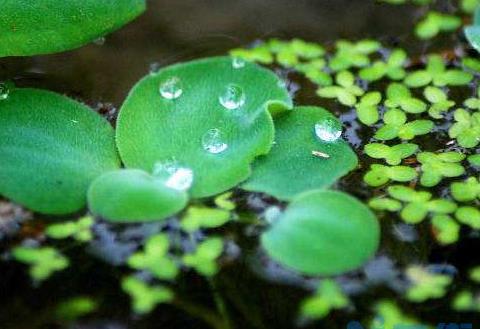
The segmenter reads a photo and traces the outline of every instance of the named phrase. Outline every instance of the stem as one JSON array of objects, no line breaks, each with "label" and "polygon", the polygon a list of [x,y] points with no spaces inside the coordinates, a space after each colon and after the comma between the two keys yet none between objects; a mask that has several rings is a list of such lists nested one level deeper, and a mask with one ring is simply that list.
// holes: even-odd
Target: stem
[{"label": "stem", "polygon": [[211,288],[216,306],[219,313],[222,316],[225,329],[233,329],[233,326],[232,326],[230,317],[224,301],[217,288],[217,286],[213,278],[208,278],[208,281],[211,287]]},{"label": "stem", "polygon": [[198,318],[202,320],[213,328],[216,329],[230,329],[225,326],[222,318],[207,308],[197,304],[189,302],[176,296],[172,304],[194,317]]}]

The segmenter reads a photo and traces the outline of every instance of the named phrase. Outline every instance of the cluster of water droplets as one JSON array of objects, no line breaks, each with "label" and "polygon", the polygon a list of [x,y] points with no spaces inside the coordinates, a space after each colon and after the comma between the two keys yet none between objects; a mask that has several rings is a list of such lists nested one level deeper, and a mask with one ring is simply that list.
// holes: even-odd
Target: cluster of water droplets
[{"label": "cluster of water droplets", "polygon": [[158,178],[164,180],[166,186],[176,190],[183,191],[188,190],[192,186],[193,182],[194,175],[192,169],[179,165],[178,161],[173,159],[155,163],[153,171],[153,175]]},{"label": "cluster of water droplets", "polygon": [[228,144],[224,142],[224,139],[223,134],[219,129],[215,128],[211,129],[210,129],[203,135],[202,140],[202,145],[204,150],[210,153],[214,154],[218,154],[223,152],[228,149]]},{"label": "cluster of water droplets", "polygon": [[181,79],[177,77],[171,77],[166,80],[163,81],[160,85],[159,89],[160,95],[164,98],[168,100],[173,100],[179,98],[183,93],[183,85]]},{"label": "cluster of water droplets", "polygon": [[337,140],[341,137],[342,131],[341,126],[337,120],[332,118],[329,118],[317,123],[314,128],[316,136],[321,140],[327,142],[333,142]]},{"label": "cluster of water droplets", "polygon": [[5,100],[9,97],[10,91],[10,89],[7,83],[1,82],[0,83],[0,101]]}]

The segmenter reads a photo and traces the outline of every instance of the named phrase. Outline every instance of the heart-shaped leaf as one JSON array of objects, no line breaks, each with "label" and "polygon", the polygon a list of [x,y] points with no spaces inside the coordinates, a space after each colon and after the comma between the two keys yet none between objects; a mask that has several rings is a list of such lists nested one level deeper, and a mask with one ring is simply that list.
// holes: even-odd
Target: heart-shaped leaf
[{"label": "heart-shaped leaf", "polygon": [[58,94],[34,89],[14,89],[6,99],[0,101],[0,194],[33,210],[49,214],[65,214],[77,211],[85,206],[88,186],[98,176],[108,171],[117,169],[120,165],[114,142],[114,131],[107,121],[84,105]]},{"label": "heart-shaped leaf", "polygon": [[169,187],[167,182],[163,179],[152,176],[142,170],[134,169],[120,170],[107,173],[101,176],[94,181],[90,187],[88,193],[88,202],[90,210],[95,214],[112,221],[121,222],[133,222],[159,220],[164,219],[178,212],[184,208],[189,200],[185,190]]},{"label": "heart-shaped leaf", "polygon": [[342,192],[315,190],[300,195],[289,205],[284,214],[277,219],[269,230],[264,233],[261,240],[263,246],[272,258],[282,264],[306,274],[315,275],[334,275],[354,269],[360,266],[365,262],[376,252],[379,242],[379,225],[374,215],[369,208],[356,199]]},{"label": "heart-shaped leaf", "polygon": [[146,9],[145,0],[123,0],[109,1],[87,0],[80,1],[34,0],[3,0],[1,4],[0,19],[0,57],[11,56],[29,56],[59,52],[79,47],[119,28],[141,14]]},{"label": "heart-shaped leaf", "polygon": [[276,141],[272,150],[269,154],[259,158],[254,164],[253,174],[242,187],[247,190],[267,193],[283,200],[289,200],[299,193],[314,189],[319,189],[327,187],[356,167],[358,162],[357,156],[346,142],[340,138],[342,130],[341,123],[330,113],[324,109],[316,107],[297,107],[292,111],[284,113],[275,120],[276,130]]},{"label": "heart-shaped leaf", "polygon": [[193,169],[194,180],[191,192],[194,197],[204,197],[214,195],[231,188],[247,178],[250,173],[250,165],[254,158],[269,151],[273,141],[274,130],[271,114],[266,110],[277,111],[291,107],[292,102],[287,91],[279,78],[270,71],[248,62],[239,62],[229,57],[220,57],[200,60],[168,67],[141,80],[133,89],[122,107],[118,120],[117,141],[121,156],[127,167],[139,168],[151,172],[156,163],[174,160],[181,165]]}]

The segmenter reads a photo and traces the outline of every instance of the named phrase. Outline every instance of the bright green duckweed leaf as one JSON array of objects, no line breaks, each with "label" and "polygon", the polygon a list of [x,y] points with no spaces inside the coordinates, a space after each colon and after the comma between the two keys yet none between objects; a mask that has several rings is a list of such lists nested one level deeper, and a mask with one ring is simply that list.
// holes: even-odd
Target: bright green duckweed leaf
[{"label": "bright green duckweed leaf", "polygon": [[480,112],[478,112],[471,114],[467,111],[463,109],[457,109],[454,114],[455,123],[451,126],[448,132],[450,138],[455,138],[460,146],[467,148],[474,148],[479,144],[480,140]]},{"label": "bright green duckweed leaf", "polygon": [[437,154],[430,152],[422,152],[417,155],[417,160],[422,164],[421,167],[422,173],[420,181],[422,186],[431,187],[437,185],[445,177],[451,178],[460,176],[465,173],[465,169],[460,162],[464,160],[466,156],[459,152],[453,151]]},{"label": "bright green duckweed leaf", "polygon": [[140,168],[151,173],[156,164],[174,159],[182,166],[193,169],[193,184],[191,192],[194,197],[205,197],[217,194],[238,184],[249,176],[251,163],[256,156],[268,153],[273,141],[274,129],[271,115],[268,110],[276,112],[292,107],[292,101],[285,87],[274,73],[249,62],[245,62],[241,67],[232,64],[232,57],[220,57],[200,60],[168,67],[141,80],[132,90],[120,111],[117,127],[117,142],[121,156],[127,167]]},{"label": "bright green duckweed leaf", "polygon": [[418,145],[409,143],[401,144],[390,146],[384,144],[376,143],[370,143],[365,146],[364,152],[370,157],[377,159],[386,159],[387,164],[395,166],[400,164],[402,160],[409,157],[415,153],[418,149]]},{"label": "bright green duckweed leaf", "polygon": [[368,204],[372,209],[379,210],[383,210],[391,212],[395,212],[401,210],[402,206],[401,202],[398,201],[393,199],[387,198],[382,198],[378,197],[380,198],[374,198],[370,200]]},{"label": "bright green duckweed leaf", "polygon": [[426,269],[419,266],[412,266],[407,269],[406,273],[411,283],[411,285],[406,294],[407,299],[413,302],[423,302],[429,299],[442,298],[447,292],[448,286],[452,283],[452,278],[447,275],[431,273]]},{"label": "bright green duckweed leaf", "polygon": [[477,178],[473,177],[469,177],[466,181],[462,182],[455,182],[451,184],[451,192],[454,199],[458,201],[466,202],[475,200],[476,198],[480,198],[480,183]]},{"label": "bright green duckweed leaf", "polygon": [[371,82],[379,80],[386,76],[387,77],[392,80],[400,80],[405,77],[406,73],[403,67],[407,59],[407,55],[405,51],[401,49],[394,49],[386,61],[376,61],[369,67],[363,68],[359,71],[359,75],[361,79]]},{"label": "bright green duckweed leaf", "polygon": [[432,217],[432,226],[434,233],[436,239],[440,244],[445,245],[451,244],[457,242],[459,238],[460,226],[455,220],[448,215],[436,215]]},{"label": "bright green duckweed leaf", "polygon": [[217,264],[217,260],[221,255],[223,251],[224,247],[224,243],[222,239],[217,237],[213,237],[201,242],[193,253],[185,254],[182,259],[183,263],[187,266],[194,268],[198,273],[204,276],[209,277],[213,276],[217,273],[219,269]]},{"label": "bright green duckweed leaf", "polygon": [[138,169],[124,169],[107,173],[99,177],[93,182],[88,191],[88,202],[90,210],[96,215],[100,216],[108,220],[118,222],[130,222],[160,220],[164,219],[180,211],[185,207],[188,201],[188,196],[185,190],[179,187],[171,185],[162,178],[158,178]]},{"label": "bright green duckweed leaf", "polygon": [[107,121],[84,105],[58,94],[34,89],[13,89],[5,100],[0,100],[0,194],[37,212],[56,215],[73,213],[83,208],[86,203],[86,193],[89,185],[98,176],[108,171],[117,169],[120,165],[115,146],[114,131]]},{"label": "bright green duckweed leaf", "polygon": [[212,208],[196,206],[190,206],[182,220],[181,225],[182,229],[188,232],[192,232],[197,230],[201,228],[216,228],[221,226],[228,222],[230,218],[230,213],[228,210]]},{"label": "bright green duckweed leaf", "polygon": [[49,238],[56,239],[61,239],[72,238],[78,241],[83,242],[89,241],[93,238],[91,229],[94,223],[94,219],[90,216],[85,217],[81,218],[77,221],[69,221],[57,224],[51,224],[46,228],[45,233]]},{"label": "bright green duckweed leaf", "polygon": [[346,106],[354,106],[357,102],[357,97],[364,95],[364,90],[355,84],[355,77],[351,72],[347,71],[339,71],[336,76],[336,85],[323,87],[317,90],[317,95],[324,98],[333,98],[337,99],[340,103]]},{"label": "bright green duckweed leaf", "polygon": [[469,109],[476,110],[480,110],[480,88],[477,88],[477,92],[475,96],[476,97],[471,97],[465,100],[464,102],[464,106]]},{"label": "bright green duckweed leaf", "polygon": [[467,39],[471,46],[479,52],[480,52],[480,7],[477,2],[476,7],[476,9],[474,15],[474,20],[473,25],[467,26],[464,28],[464,32]]},{"label": "bright green duckweed leaf", "polygon": [[326,279],[322,280],[314,295],[305,299],[301,305],[301,315],[310,319],[320,319],[325,317],[333,310],[345,308],[349,305],[349,299],[343,292],[337,283],[332,280]]},{"label": "bright green duckweed leaf", "polygon": [[130,256],[127,263],[130,267],[139,270],[146,270],[152,273],[156,278],[166,280],[172,280],[178,275],[178,265],[169,257],[168,253],[170,244],[169,242],[168,235],[164,234],[158,234],[149,238],[145,244],[144,252],[139,251]]},{"label": "bright green duckweed leaf", "polygon": [[304,193],[291,202],[284,213],[273,224],[271,228],[262,235],[261,241],[268,254],[276,261],[299,272],[312,275],[330,275],[342,273],[357,268],[367,261],[376,252],[379,241],[379,225],[374,215],[369,208],[354,198],[341,192],[316,190]]},{"label": "bright green duckweed leaf", "polygon": [[452,302],[452,309],[459,312],[480,312],[480,296],[474,296],[473,292],[464,290],[456,294]]},{"label": "bright green duckweed leaf", "polygon": [[468,161],[471,165],[476,167],[480,167],[480,154],[476,154],[468,156]]},{"label": "bright green duckweed leaf", "polygon": [[477,283],[480,283],[480,266],[477,266],[473,268],[469,271],[469,278],[473,281]]},{"label": "bright green duckweed leaf", "polygon": [[439,119],[443,118],[443,113],[446,112],[455,105],[454,101],[449,100],[447,94],[441,89],[437,87],[427,86],[424,91],[424,96],[431,104],[428,110],[430,116],[435,119]]},{"label": "bright green duckweed leaf", "polygon": [[0,36],[0,57],[11,56],[28,56],[60,52],[79,47],[115,30],[132,20],[143,12],[146,7],[145,0],[128,0],[106,1],[91,0],[75,1],[40,0],[3,0],[1,5],[0,18]]},{"label": "bright green duckweed leaf", "polygon": [[27,247],[17,247],[12,250],[12,256],[18,261],[30,265],[30,269],[29,271],[31,278],[37,281],[42,281],[47,279],[55,272],[63,270],[69,266],[69,260],[54,248],[48,247],[37,248]]},{"label": "bright green duckweed leaf", "polygon": [[437,87],[450,86],[460,86],[469,84],[473,77],[471,73],[456,69],[447,69],[443,59],[440,55],[433,54],[428,57],[426,69],[412,72],[407,75],[404,82],[407,86],[415,88],[425,86],[431,83]]},{"label": "bright green duckweed leaf", "polygon": [[462,23],[461,18],[451,15],[433,11],[428,13],[426,17],[422,21],[418,23],[415,29],[415,33],[418,38],[423,39],[428,39],[432,38],[436,36],[441,32],[450,32],[454,31],[460,27]]},{"label": "bright green duckweed leaf", "polygon": [[463,207],[459,207],[455,213],[455,216],[459,222],[460,222],[467,225],[476,230],[480,229],[480,210],[475,207],[465,206]]},{"label": "bright green duckweed leaf", "polygon": [[132,276],[130,276],[123,279],[121,285],[123,290],[131,297],[133,309],[137,314],[145,314],[151,312],[158,304],[167,303],[173,300],[174,296],[173,292],[168,288],[164,286],[158,285],[149,286],[143,281]]},{"label": "bright green duckweed leaf", "polygon": [[[312,107],[299,107],[276,118],[276,143],[269,154],[260,158],[254,163],[252,176],[242,187],[247,190],[267,193],[283,200],[290,200],[296,195],[307,190],[323,188],[327,187],[356,167],[358,162],[357,157],[348,144],[341,138],[341,123],[330,113],[322,108]],[[300,171],[303,175],[297,175]]]},{"label": "bright green duckweed leaf", "polygon": [[423,325],[418,324],[416,320],[404,314],[400,308],[393,301],[387,300],[382,300],[375,304],[376,317],[371,321],[369,329],[377,329],[381,328],[388,329],[399,329],[403,327],[403,329],[433,329]]},{"label": "bright green duckweed leaf", "polygon": [[337,41],[336,46],[336,52],[332,58],[330,59],[329,66],[333,71],[338,71],[347,70],[352,67],[364,67],[370,64],[369,55],[377,51],[381,48],[381,44],[374,40],[365,39],[367,40],[361,40],[356,43],[349,42],[351,41],[341,40]]},{"label": "bright green duckweed leaf", "polygon": [[370,186],[377,187],[385,184],[390,181],[403,182],[409,182],[417,177],[417,173],[415,169],[410,167],[404,166],[387,166],[376,164],[372,164],[369,171],[365,174],[364,178],[364,182]]},{"label": "bright green duckweed leaf", "polygon": [[68,321],[73,321],[78,319],[88,314],[95,312],[99,308],[99,303],[93,299],[89,297],[85,296],[77,296],[79,297],[74,297],[62,302],[56,307],[55,312],[55,317],[63,322]]},{"label": "bright green duckweed leaf", "polygon": [[374,138],[381,140],[391,140],[397,138],[397,137],[403,140],[410,140],[419,135],[427,134],[434,128],[434,123],[429,120],[415,120],[407,123],[407,116],[403,111],[397,108],[394,108],[387,111],[384,115],[383,121],[386,123],[375,133]]},{"label": "bright green duckweed leaf", "polygon": [[380,93],[375,91],[367,93],[361,97],[360,101],[356,105],[356,110],[359,121],[368,126],[375,124],[379,119],[379,112],[378,108],[381,101],[382,97]]},{"label": "bright green duckweed leaf", "polygon": [[417,98],[412,97],[410,90],[404,85],[400,83],[393,83],[388,86],[387,91],[387,99],[384,104],[389,108],[395,108],[399,107],[404,111],[408,113],[413,113],[415,114],[425,112],[427,109],[427,105],[421,100]]}]

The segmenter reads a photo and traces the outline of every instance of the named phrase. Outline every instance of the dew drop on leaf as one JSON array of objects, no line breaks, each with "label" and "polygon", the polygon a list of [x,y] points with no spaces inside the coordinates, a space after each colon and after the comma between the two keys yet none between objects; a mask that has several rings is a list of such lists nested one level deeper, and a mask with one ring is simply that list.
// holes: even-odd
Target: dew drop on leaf
[{"label": "dew drop on leaf", "polygon": [[172,77],[162,82],[159,89],[160,95],[164,98],[169,100],[173,100],[179,98],[182,94],[183,92],[181,80],[177,77]]},{"label": "dew drop on leaf", "polygon": [[334,119],[330,118],[328,118],[323,121],[316,124],[315,125],[315,133],[317,137],[323,141],[328,142],[333,142],[340,138],[342,131],[339,122]]},{"label": "dew drop on leaf", "polygon": [[10,91],[9,86],[5,83],[0,82],[0,101],[2,100],[6,100],[8,98]]},{"label": "dew drop on leaf", "polygon": [[239,69],[244,67],[245,65],[245,60],[241,58],[237,57],[234,57],[232,60],[232,67],[235,69]]},{"label": "dew drop on leaf", "polygon": [[165,180],[165,185],[170,188],[182,191],[188,190],[191,186],[193,182],[193,171],[189,168],[184,167],[180,166],[176,160],[168,160],[164,162],[158,162],[154,165],[153,174],[156,177]]},{"label": "dew drop on leaf", "polygon": [[242,88],[240,86],[232,84],[227,85],[223,94],[219,98],[220,104],[224,107],[229,110],[234,110],[244,105],[245,101],[245,95]]},{"label": "dew drop on leaf", "polygon": [[218,154],[223,152],[228,148],[228,144],[226,144],[223,140],[222,134],[220,130],[215,128],[209,130],[203,135],[202,140],[202,145],[204,149],[205,150],[210,153],[214,154]]}]

